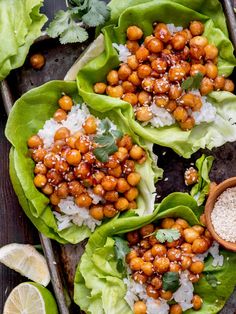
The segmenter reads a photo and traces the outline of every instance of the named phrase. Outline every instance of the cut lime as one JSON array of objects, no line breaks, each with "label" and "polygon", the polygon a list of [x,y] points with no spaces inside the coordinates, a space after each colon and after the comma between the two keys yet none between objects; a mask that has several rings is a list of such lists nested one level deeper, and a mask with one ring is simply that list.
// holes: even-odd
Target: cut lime
[{"label": "cut lime", "polygon": [[12,243],[0,248],[0,262],[12,269],[18,272],[22,275],[42,285],[47,286],[50,281],[50,276],[48,267],[44,256],[39,253],[32,245]]},{"label": "cut lime", "polygon": [[42,286],[38,284],[29,282],[21,283],[21,284],[14,288],[8,297],[4,306],[3,314],[58,314],[57,306],[55,301],[51,293],[47,289]]}]

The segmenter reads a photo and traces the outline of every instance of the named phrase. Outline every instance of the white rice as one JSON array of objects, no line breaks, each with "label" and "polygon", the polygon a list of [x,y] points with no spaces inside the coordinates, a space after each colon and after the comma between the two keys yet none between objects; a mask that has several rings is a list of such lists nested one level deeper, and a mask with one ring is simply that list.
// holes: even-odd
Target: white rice
[{"label": "white rice", "polygon": [[58,226],[58,230],[60,231],[69,227],[74,223],[76,225],[80,226],[84,225],[86,226],[93,232],[97,226],[101,224],[101,221],[94,219],[89,213],[88,209],[83,207],[80,207],[75,204],[74,199],[73,197],[68,197],[64,199],[61,199],[59,204],[57,205],[60,209],[62,214],[58,213],[59,212],[54,212],[55,218],[56,216]]},{"label": "white rice", "polygon": [[204,261],[204,260],[210,253],[213,258],[212,265],[213,266],[215,267],[218,266],[222,267],[224,263],[224,256],[222,255],[220,255],[219,248],[219,243],[218,243],[215,241],[213,241],[212,245],[205,253],[196,255],[194,259],[195,260],[197,260]]},{"label": "white rice", "polygon": [[171,24],[167,24],[167,27],[170,33],[173,34],[175,33],[183,30],[183,27],[181,26],[175,26],[172,22]]},{"label": "white rice", "polygon": [[130,55],[131,57],[131,53],[125,45],[114,43],[112,43],[112,46],[117,50],[119,57],[119,61],[127,63],[127,60]]},{"label": "white rice", "polygon": [[87,190],[87,191],[89,195],[92,199],[92,203],[96,205],[100,202],[104,202],[104,199],[98,195],[94,193],[92,189],[90,188],[88,189]]},{"label": "white rice", "polygon": [[147,314],[168,314],[170,306],[168,304],[166,300],[162,299],[156,300],[152,298],[148,298],[146,303],[147,309]]},{"label": "white rice", "polygon": [[144,126],[150,123],[153,127],[160,127],[169,126],[175,123],[175,119],[173,117],[166,109],[159,107],[154,103],[152,103],[150,107],[150,109],[154,116],[153,117],[153,118],[143,124]]},{"label": "white rice", "polygon": [[187,270],[183,272],[181,272],[180,277],[180,286],[177,290],[173,295],[174,300],[181,305],[183,311],[185,311],[191,308],[192,308],[193,304],[192,303],[194,288],[192,283],[189,279],[189,273]]},{"label": "white rice", "polygon": [[202,123],[202,122],[206,122],[209,123],[215,121],[216,115],[216,108],[209,102],[208,102],[206,97],[204,96],[202,97],[201,98],[202,102],[202,106],[200,110],[201,111],[198,111],[192,112],[192,115],[195,120],[195,124],[198,125]]}]

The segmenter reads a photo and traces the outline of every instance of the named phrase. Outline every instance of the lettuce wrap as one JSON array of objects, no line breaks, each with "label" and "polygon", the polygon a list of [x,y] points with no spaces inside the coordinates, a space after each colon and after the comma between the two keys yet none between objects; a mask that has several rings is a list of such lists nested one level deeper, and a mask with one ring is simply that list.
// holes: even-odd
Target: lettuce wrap
[{"label": "lettuce wrap", "polygon": [[[199,224],[199,221],[196,215],[198,208],[196,201],[189,194],[175,192],[171,194],[158,204],[155,211],[152,215],[145,217],[136,217],[119,219],[115,219],[97,229],[89,240],[76,272],[75,281],[74,300],[86,314],[91,314],[96,313],[102,314],[106,313],[113,314],[132,314],[133,312],[127,303],[124,299],[126,292],[126,287],[123,281],[127,276],[126,272],[120,269],[117,252],[115,248],[117,237],[122,238],[124,233],[135,230],[151,222],[156,222],[160,219],[167,217],[181,217],[188,221],[190,225]],[[203,300],[203,307],[197,312],[191,309],[184,313],[214,314],[219,312],[222,308],[232,292],[236,283],[236,275],[234,270],[234,266],[236,262],[236,254],[222,250],[220,252],[224,257],[224,263],[222,267],[212,267],[212,257],[205,258],[205,268],[203,277],[195,286],[195,293],[199,294]],[[211,280],[218,282],[217,288],[213,286]]]},{"label": "lettuce wrap", "polygon": [[[49,237],[55,239],[60,242],[78,243],[89,236],[91,232],[87,226],[77,226],[73,224],[72,226],[63,230],[59,231],[57,224],[49,203],[49,199],[36,188],[33,182],[34,174],[34,163],[29,154],[27,145],[27,141],[30,136],[37,133],[40,128],[44,125],[45,121],[51,118],[58,107],[57,102],[63,92],[73,98],[76,103],[82,103],[82,99],[78,95],[77,87],[75,82],[51,81],[24,94],[15,104],[10,114],[6,128],[6,136],[13,146],[10,155],[10,170],[12,183],[21,204],[26,214],[40,231]],[[155,182],[162,174],[162,170],[155,165],[153,160],[151,151],[149,151],[147,160],[144,164],[135,166],[137,170],[141,175],[142,179],[139,185],[140,195],[137,200],[138,207],[132,215],[137,214],[141,216],[149,214],[154,210],[155,194]],[[126,118],[121,110],[116,110],[110,111],[109,108],[104,108],[104,113],[93,110],[97,108],[89,107],[91,113],[100,118],[107,117],[115,123],[120,130],[132,136],[134,142],[141,145],[145,148],[145,143],[140,141],[130,128]]]},{"label": "lettuce wrap", "polygon": [[208,95],[207,99],[216,109],[216,120],[210,123],[203,123],[195,126],[191,131],[182,131],[176,124],[159,128],[155,128],[148,126],[143,126],[135,120],[131,105],[119,99],[93,93],[93,83],[104,81],[108,72],[112,69],[116,68],[120,63],[117,52],[112,45],[112,43],[125,44],[126,30],[129,25],[138,25],[144,32],[145,36],[152,34],[152,22],[157,21],[168,23],[172,23],[176,25],[185,27],[193,20],[201,20],[205,25],[205,30],[204,34],[208,39],[210,43],[214,43],[219,50],[219,59],[218,64],[219,74],[227,76],[231,74],[236,63],[233,46],[229,39],[225,19],[221,5],[218,1],[207,1],[198,0],[190,2],[185,0],[164,0],[146,1],[132,0],[128,1],[122,0],[114,0],[110,2],[111,14],[111,19],[102,30],[105,41],[105,51],[84,66],[79,72],[77,76],[77,81],[81,96],[87,102],[92,104],[96,103],[115,108],[124,108],[131,127],[138,135],[146,140],[160,145],[169,147],[183,157],[188,158],[200,148],[206,148],[210,149],[223,145],[226,141],[236,141],[236,126],[235,122],[236,112],[235,101],[236,103],[236,96],[228,92],[213,92]]},{"label": "lettuce wrap", "polygon": [[41,29],[47,20],[46,16],[39,12],[40,8],[43,4],[43,0],[0,0],[0,39],[1,43],[0,56],[0,81],[4,79],[9,74],[11,70],[22,66],[28,53],[30,47],[36,38],[40,36],[41,32]]}]

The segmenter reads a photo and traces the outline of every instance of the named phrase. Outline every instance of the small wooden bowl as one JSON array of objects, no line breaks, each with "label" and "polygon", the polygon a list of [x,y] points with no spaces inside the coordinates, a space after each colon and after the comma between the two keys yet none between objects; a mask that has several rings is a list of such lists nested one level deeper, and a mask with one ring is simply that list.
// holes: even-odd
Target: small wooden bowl
[{"label": "small wooden bowl", "polygon": [[227,241],[223,239],[215,232],[214,227],[211,220],[211,213],[214,207],[216,201],[219,196],[228,188],[235,187],[236,185],[236,177],[232,177],[215,186],[210,193],[206,203],[205,210],[205,215],[206,225],[213,237],[219,244],[228,250],[230,250],[236,252],[236,243]]}]

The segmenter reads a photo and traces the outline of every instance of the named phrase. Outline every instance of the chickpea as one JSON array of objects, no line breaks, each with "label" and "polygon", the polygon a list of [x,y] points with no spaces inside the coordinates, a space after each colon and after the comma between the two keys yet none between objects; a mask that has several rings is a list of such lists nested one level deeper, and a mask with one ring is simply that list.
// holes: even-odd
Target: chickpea
[{"label": "chickpea", "polygon": [[149,56],[149,52],[148,49],[143,46],[141,46],[136,52],[135,54],[137,59],[139,62],[143,62],[143,61],[147,60],[148,56]]},{"label": "chickpea", "polygon": [[40,70],[45,64],[45,57],[41,54],[35,54],[31,56],[30,59],[30,63],[34,70],[35,69]]},{"label": "chickpea", "polygon": [[146,122],[150,120],[151,118],[152,120],[153,115],[149,107],[147,106],[143,106],[145,107],[141,107],[136,110],[135,114],[138,121],[142,122]]},{"label": "chickpea", "polygon": [[55,141],[68,138],[70,135],[70,130],[68,128],[64,127],[60,127],[55,133],[54,137],[54,141]]},{"label": "chickpea", "polygon": [[193,283],[197,283],[198,282],[200,278],[199,274],[195,275],[196,274],[192,274],[190,273],[188,277],[189,277],[189,280]]},{"label": "chickpea", "polygon": [[50,203],[55,206],[59,204],[60,203],[60,199],[56,193],[55,192],[51,194],[50,197]]},{"label": "chickpea", "polygon": [[147,47],[150,52],[154,53],[158,53],[162,51],[164,47],[164,46],[161,40],[157,38],[152,38],[152,40],[151,38],[147,44]]},{"label": "chickpea", "polygon": [[194,100],[195,96],[193,94],[189,93],[188,93],[186,94],[185,94],[181,97],[179,103],[180,101],[181,105],[186,106],[191,108],[194,107]]},{"label": "chickpea", "polygon": [[108,174],[117,178],[121,177],[122,173],[122,168],[123,167],[119,166],[118,167],[110,169],[108,169]]},{"label": "chickpea", "polygon": [[87,193],[83,193],[79,195],[75,198],[75,201],[76,205],[80,207],[84,207],[88,208],[92,203],[92,199]]},{"label": "chickpea", "polygon": [[207,60],[211,60],[215,59],[218,55],[218,50],[216,46],[212,44],[209,44],[204,47],[205,55],[205,59]]},{"label": "chickpea", "polygon": [[30,137],[27,142],[28,147],[31,148],[35,149],[38,148],[43,145],[43,142],[41,138],[37,135],[34,135]]},{"label": "chickpea", "polygon": [[105,205],[103,209],[104,216],[108,218],[112,218],[117,214],[117,210],[112,206],[114,205],[109,204],[107,205]]},{"label": "chickpea", "polygon": [[142,158],[145,153],[143,149],[139,146],[136,144],[134,145],[133,145],[129,152],[131,158],[135,160],[140,160],[138,159]]},{"label": "chickpea", "polygon": [[165,245],[169,248],[174,248],[180,245],[181,241],[182,240],[176,240],[174,241],[165,243],[167,244]]},{"label": "chickpea", "polygon": [[201,82],[200,89],[201,96],[202,95],[206,95],[213,91],[214,87],[214,84],[212,80],[206,77],[204,77]]},{"label": "chickpea", "polygon": [[184,70],[186,75],[188,75],[190,72],[191,66],[189,62],[185,61],[181,61],[180,64],[180,65]]},{"label": "chickpea", "polygon": [[208,243],[202,238],[198,238],[193,241],[192,248],[193,253],[197,254],[201,254],[207,251],[208,249]]},{"label": "chickpea", "polygon": [[66,95],[63,95],[58,101],[58,103],[61,108],[62,109],[66,111],[72,110],[71,109],[73,105],[73,101],[71,97]]},{"label": "chickpea", "polygon": [[162,280],[158,277],[153,277],[155,278],[152,278],[151,283],[152,287],[153,285],[155,289],[158,290],[162,287]]},{"label": "chickpea", "polygon": [[40,174],[45,175],[47,172],[47,167],[42,163],[38,163],[35,165],[34,172],[36,174]]},{"label": "chickpea", "polygon": [[128,81],[132,83],[133,85],[137,86],[141,85],[141,81],[136,71],[133,71],[131,75],[129,76]]},{"label": "chickpea", "polygon": [[55,170],[59,173],[65,173],[69,170],[69,166],[67,162],[63,159],[57,159],[56,162],[55,166]]},{"label": "chickpea", "polygon": [[214,84],[215,90],[222,90],[224,88],[225,82],[225,78],[222,76],[217,76],[214,81]]},{"label": "chickpea", "polygon": [[145,274],[138,271],[137,271],[133,274],[132,278],[133,276],[134,281],[139,282],[137,283],[142,284],[146,283],[148,278]]},{"label": "chickpea", "polygon": [[154,91],[156,94],[160,93],[160,94],[169,92],[170,88],[170,84],[167,79],[163,78],[159,78],[161,79],[156,79],[154,85]]},{"label": "chickpea", "polygon": [[135,26],[129,26],[127,29],[127,38],[130,40],[138,40],[142,38],[143,34],[143,32],[139,27]]},{"label": "chickpea", "polygon": [[56,169],[51,169],[47,172],[46,176],[49,184],[50,183],[51,185],[55,185],[55,186],[59,184],[62,180],[62,177],[60,173],[59,175],[59,173],[54,170]]},{"label": "chickpea", "polygon": [[164,59],[160,58],[158,58],[154,59],[151,63],[151,66],[153,70],[160,74],[165,73],[165,72],[167,68],[167,63]]},{"label": "chickpea", "polygon": [[97,125],[96,118],[92,116],[89,116],[85,121],[84,125],[83,123],[83,128],[85,132],[85,134],[92,134],[96,133],[97,129]]},{"label": "chickpea", "polygon": [[119,166],[119,162],[118,158],[114,155],[110,155],[112,156],[109,156],[108,160],[105,164],[105,167],[108,168],[117,168],[115,167]]},{"label": "chickpea", "polygon": [[175,223],[179,225],[184,229],[188,228],[189,226],[188,222],[184,219],[180,218],[177,218],[175,222]]},{"label": "chickpea", "polygon": [[142,301],[136,301],[134,304],[134,309],[133,307],[134,314],[146,314],[146,310],[147,310],[146,304]]},{"label": "chickpea", "polygon": [[194,47],[195,46],[199,47],[203,47],[203,48],[207,46],[208,44],[208,39],[206,37],[202,36],[197,36],[193,37],[190,41],[190,47]]},{"label": "chickpea", "polygon": [[168,76],[170,81],[172,82],[176,81],[180,81],[184,78],[185,74],[185,70],[180,66],[173,66],[175,67],[171,67],[169,70]]},{"label": "chickpea", "polygon": [[148,286],[147,284],[146,291],[147,295],[152,298],[154,299],[158,299],[159,295],[159,293],[153,286],[149,284]]},{"label": "chickpea", "polygon": [[195,123],[195,121],[193,117],[189,116],[184,122],[180,122],[179,124],[181,129],[185,131],[189,131],[190,130],[194,127]]},{"label": "chickpea", "polygon": [[57,109],[53,116],[53,117],[55,121],[60,122],[64,120],[66,120],[67,116],[67,114],[65,110],[58,108],[60,109]]},{"label": "chickpea", "polygon": [[136,209],[137,207],[137,203],[135,201],[131,201],[130,203],[129,201],[129,205],[128,209]]},{"label": "chickpea", "polygon": [[98,82],[94,84],[93,89],[95,93],[100,94],[104,94],[106,90],[107,85],[105,83],[101,82]]},{"label": "chickpea", "polygon": [[233,81],[229,79],[225,79],[225,82],[223,90],[225,91],[232,92],[234,91],[234,85]]},{"label": "chickpea", "polygon": [[181,266],[183,270],[189,269],[192,263],[192,261],[191,257],[187,256],[182,256],[181,259]]},{"label": "chickpea", "polygon": [[141,227],[139,231],[142,236],[143,237],[147,236],[152,233],[154,232],[154,225],[152,224],[148,224],[146,225],[142,227]]},{"label": "chickpea", "polygon": [[132,93],[127,93],[123,95],[122,100],[127,102],[131,104],[133,106],[135,106],[138,102],[138,96],[137,98],[136,94]]},{"label": "chickpea", "polygon": [[199,236],[198,232],[197,232],[192,228],[188,228],[184,229],[184,235],[185,241],[192,244],[194,241],[194,240],[198,238]]},{"label": "chickpea", "polygon": [[129,265],[131,270],[137,271],[141,270],[141,268],[144,263],[145,262],[141,259],[143,258],[138,257],[134,257],[133,260],[132,258]]},{"label": "chickpea", "polygon": [[181,96],[182,92],[182,90],[180,86],[178,85],[171,84],[170,87],[169,93],[169,97],[171,100],[175,100]]},{"label": "chickpea", "polygon": [[193,262],[190,267],[190,271],[194,274],[199,274],[203,272],[204,268],[204,263],[200,261],[195,261],[197,262]]},{"label": "chickpea", "polygon": [[122,86],[118,85],[119,86],[108,86],[106,90],[108,96],[116,98],[121,98],[123,94],[123,90]]},{"label": "chickpea", "polygon": [[182,226],[177,223],[175,223],[171,228],[171,229],[175,229],[178,230],[181,235],[183,234],[183,230]]},{"label": "chickpea", "polygon": [[195,95],[194,100],[194,107],[191,109],[194,111],[200,111],[200,110],[202,106],[202,102],[201,97]]},{"label": "chickpea", "polygon": [[169,291],[161,290],[160,293],[160,297],[165,300],[170,300],[172,298],[173,294],[171,291]]},{"label": "chickpea", "polygon": [[148,276],[151,276],[152,275],[154,271],[153,270],[153,266],[151,262],[144,262],[144,263],[141,267],[141,269],[144,273],[145,274]]},{"label": "chickpea", "polygon": [[155,82],[154,78],[150,77],[147,77],[143,79],[141,84],[143,89],[147,92],[152,92],[154,88]]},{"label": "chickpea", "polygon": [[168,257],[170,261],[174,262],[175,261],[179,261],[181,258],[181,251],[178,249],[174,248],[170,248],[167,252],[167,257]]},{"label": "chickpea", "polygon": [[204,227],[203,227],[199,225],[195,225],[191,227],[193,228],[193,229],[199,233],[199,235],[202,235],[204,232],[205,231]]},{"label": "chickpea", "polygon": [[121,162],[122,162],[126,160],[129,156],[127,148],[123,147],[119,147],[117,153],[116,151],[115,155],[120,163]]},{"label": "chickpea", "polygon": [[48,168],[53,168],[55,166],[57,158],[58,155],[54,154],[56,153],[51,152],[47,153],[44,157],[44,165]]},{"label": "chickpea", "polygon": [[123,164],[122,170],[124,174],[124,175],[128,175],[130,173],[135,171],[135,164],[133,160],[126,160]]},{"label": "chickpea", "polygon": [[172,45],[175,50],[180,50],[184,49],[185,46],[187,42],[187,37],[181,34],[177,33],[173,35],[171,42]]},{"label": "chickpea", "polygon": [[84,192],[84,188],[80,182],[78,181],[72,181],[68,183],[68,187],[70,195],[74,196],[75,197],[76,197]]},{"label": "chickpea", "polygon": [[218,69],[216,65],[213,63],[209,62],[205,64],[206,72],[206,76],[210,78],[211,79],[215,79],[217,77],[218,73]]},{"label": "chickpea", "polygon": [[52,186],[51,185],[47,183],[42,189],[42,192],[46,195],[51,195],[52,194],[54,190]]},{"label": "chickpea", "polygon": [[159,107],[163,107],[162,108],[166,107],[169,101],[169,100],[168,96],[164,95],[157,95],[159,96],[154,96],[153,101],[154,99],[155,104]]},{"label": "chickpea", "polygon": [[202,306],[203,302],[203,301],[199,295],[194,295],[192,301],[194,310],[200,310]]},{"label": "chickpea", "polygon": [[162,274],[168,271],[170,264],[170,262],[168,258],[166,257],[159,257],[157,256],[154,261],[153,264],[155,271],[156,271],[161,274]]},{"label": "chickpea", "polygon": [[91,144],[88,138],[89,137],[83,136],[82,136],[78,138],[75,143],[75,148],[79,150],[80,152],[84,154],[88,152],[90,147],[90,143]]},{"label": "chickpea", "polygon": [[46,185],[47,181],[47,177],[45,175],[41,174],[37,174],[34,178],[34,185],[38,188],[42,188]]},{"label": "chickpea", "polygon": [[136,89],[136,86],[132,84],[132,83],[128,81],[124,81],[124,83],[123,81],[121,85],[123,89],[124,94],[125,93],[134,93]]},{"label": "chickpea", "polygon": [[66,160],[68,163],[69,164],[75,166],[79,165],[79,164],[81,160],[81,155],[79,151],[80,150],[74,149],[70,149],[72,150],[69,150],[66,156]]},{"label": "chickpea", "polygon": [[181,248],[181,249],[184,253],[191,254],[192,252],[192,247],[190,243],[183,243],[180,248]]},{"label": "chickpea", "polygon": [[127,200],[131,202],[132,201],[136,199],[138,197],[139,193],[138,189],[134,187],[131,188],[124,194]]},{"label": "chickpea", "polygon": [[96,185],[93,189],[93,191],[95,194],[100,196],[103,197],[105,193],[105,191],[102,186],[103,185],[100,184]]},{"label": "chickpea", "polygon": [[154,235],[150,235],[148,238],[149,242],[151,245],[152,246],[156,245],[157,243],[158,245],[158,240],[157,239]]},{"label": "chickpea", "polygon": [[98,220],[102,220],[104,217],[103,211],[103,207],[100,205],[94,205],[92,206],[91,206],[89,210],[89,214],[95,219]]},{"label": "chickpea", "polygon": [[132,70],[136,70],[138,68],[139,64],[139,63],[135,55],[132,55],[127,58],[127,63],[130,69],[131,68]]},{"label": "chickpea", "polygon": [[139,45],[137,41],[132,41],[128,40],[126,43],[126,46],[131,53],[134,54],[135,54],[135,52],[139,49]]},{"label": "chickpea", "polygon": [[150,104],[150,103],[152,99],[151,95],[147,92],[145,91],[141,91],[138,96],[138,101],[140,104],[141,105]]},{"label": "chickpea", "polygon": [[140,243],[140,248],[147,250],[150,249],[151,246],[148,240],[147,239],[143,239]]},{"label": "chickpea", "polygon": [[190,74],[191,76],[195,76],[198,73],[200,73],[204,75],[206,74],[207,70],[206,66],[205,66],[201,64],[193,64],[191,67]]},{"label": "chickpea", "polygon": [[130,173],[127,178],[128,183],[132,186],[135,186],[140,182],[141,178],[140,174],[135,172],[134,173]]},{"label": "chickpea", "polygon": [[138,257],[137,252],[136,250],[132,249],[126,256],[126,262],[129,263],[130,263],[131,259],[136,258],[134,257]]},{"label": "chickpea", "polygon": [[69,195],[69,191],[68,186],[66,182],[61,182],[63,183],[60,183],[56,189],[55,188],[56,194],[57,194],[59,198],[65,198]]},{"label": "chickpea", "polygon": [[202,34],[204,31],[204,24],[203,24],[199,21],[192,21],[190,24],[189,28],[191,33],[193,36],[197,36],[202,35]]},{"label": "chickpea", "polygon": [[136,231],[131,231],[133,232],[128,232],[126,236],[127,236],[127,241],[128,241],[130,245],[134,245],[138,243],[139,241],[139,233]]},{"label": "chickpea", "polygon": [[171,34],[168,29],[166,25],[167,24],[162,23],[158,23],[155,28],[154,30],[154,34],[156,38],[160,39],[161,41],[165,43],[169,42],[169,41],[171,38]]},{"label": "chickpea", "polygon": [[114,191],[107,191],[104,195],[104,199],[109,202],[117,202],[117,201],[119,197],[118,192]]},{"label": "chickpea", "polygon": [[107,75],[107,82],[112,86],[118,85],[119,81],[119,79],[118,72],[115,70],[111,70]]},{"label": "chickpea", "polygon": [[142,79],[149,76],[152,70],[150,66],[146,64],[141,64],[138,68],[137,70],[138,76]]},{"label": "chickpea", "polygon": [[[120,149],[121,147],[121,151],[125,151],[126,154],[132,147],[133,143],[131,136],[130,136],[127,134],[125,134],[122,138],[118,140],[117,144]],[[119,161],[121,161],[125,160],[123,159],[121,160]]]},{"label": "chickpea", "polygon": [[127,79],[132,72],[131,68],[126,64],[122,64],[119,69],[118,71],[118,75],[119,79],[124,81],[125,80]]},{"label": "chickpea", "polygon": [[161,228],[165,229],[169,229],[174,225],[175,221],[173,218],[164,218],[161,223]]},{"label": "chickpea", "polygon": [[177,106],[177,108],[173,111],[173,115],[175,119],[179,122],[183,122],[187,120],[188,116],[188,113],[186,109],[181,106]]},{"label": "chickpea", "polygon": [[143,255],[143,258],[145,262],[151,262],[155,259],[154,258],[151,252],[151,249],[147,250]]},{"label": "chickpea", "polygon": [[203,47],[199,46],[192,46],[190,47],[190,51],[189,53],[191,58],[193,59],[200,60],[205,56],[205,52]]},{"label": "chickpea", "polygon": [[182,314],[183,312],[181,306],[178,304],[174,304],[170,306],[170,314]]},{"label": "chickpea", "polygon": [[111,176],[106,176],[102,179],[101,184],[104,189],[104,190],[109,191],[111,191],[115,189],[117,184],[117,179],[115,177]]},{"label": "chickpea", "polygon": [[91,165],[89,163],[85,162],[80,162],[80,164],[74,168],[74,173],[75,177],[79,178],[80,179],[84,179],[88,178],[91,174]]},{"label": "chickpea", "polygon": [[171,262],[170,265],[169,271],[172,272],[179,272],[181,270],[180,265],[176,264],[176,262]]}]

